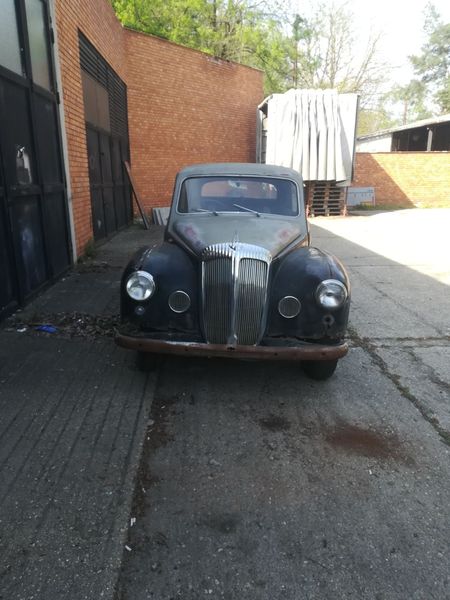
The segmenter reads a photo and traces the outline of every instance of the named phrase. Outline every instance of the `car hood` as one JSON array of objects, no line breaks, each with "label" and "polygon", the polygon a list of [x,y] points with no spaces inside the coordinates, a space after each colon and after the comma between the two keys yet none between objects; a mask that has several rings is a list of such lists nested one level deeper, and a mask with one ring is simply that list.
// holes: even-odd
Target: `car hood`
[{"label": "car hood", "polygon": [[184,215],[177,219],[170,230],[166,234],[167,239],[173,238],[198,256],[209,246],[222,243],[246,243],[262,247],[269,251],[273,259],[287,247],[301,242],[307,238],[307,227],[306,222],[299,218],[291,218],[262,215],[258,216],[251,214],[230,215],[225,213],[220,213],[216,215]]}]

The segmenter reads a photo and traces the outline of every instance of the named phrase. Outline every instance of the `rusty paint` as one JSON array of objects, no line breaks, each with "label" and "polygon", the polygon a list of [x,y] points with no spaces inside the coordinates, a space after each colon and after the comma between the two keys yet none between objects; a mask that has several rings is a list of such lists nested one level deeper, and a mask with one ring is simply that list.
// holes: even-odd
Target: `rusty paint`
[{"label": "rusty paint", "polygon": [[346,355],[348,351],[348,346],[346,342],[334,345],[326,345],[310,343],[304,343],[297,346],[247,346],[243,345],[231,346],[224,344],[212,344],[193,342],[178,342],[117,334],[115,340],[118,345],[125,348],[146,352],[160,354],[200,356],[230,358],[252,358],[260,360],[283,360],[290,361],[301,360],[305,361],[314,360],[331,360],[338,359]]}]

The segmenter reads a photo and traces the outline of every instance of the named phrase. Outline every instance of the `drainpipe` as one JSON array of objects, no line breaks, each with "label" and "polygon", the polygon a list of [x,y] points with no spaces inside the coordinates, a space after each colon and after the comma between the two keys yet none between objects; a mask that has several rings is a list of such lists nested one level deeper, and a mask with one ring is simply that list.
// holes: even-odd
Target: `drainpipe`
[{"label": "drainpipe", "polygon": [[70,236],[70,243],[73,263],[77,262],[76,238],[73,211],[71,183],[69,164],[68,147],[65,124],[65,118],[63,97],[62,90],[62,83],[59,54],[58,34],[56,26],[55,0],[50,0],[48,4],[54,40],[53,49],[53,55],[55,72],[56,84],[59,100],[58,105],[63,161],[63,165],[65,178]]}]

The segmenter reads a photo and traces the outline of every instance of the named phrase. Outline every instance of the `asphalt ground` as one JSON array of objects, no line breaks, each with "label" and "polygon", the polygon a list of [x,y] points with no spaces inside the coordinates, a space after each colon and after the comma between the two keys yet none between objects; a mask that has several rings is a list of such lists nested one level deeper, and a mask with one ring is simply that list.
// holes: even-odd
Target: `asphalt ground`
[{"label": "asphalt ground", "polygon": [[[449,350],[449,210],[419,210],[312,221],[313,243],[340,256],[351,272],[353,301],[350,336],[351,350],[331,380],[321,383],[308,380],[296,366],[238,361],[166,359],[156,371],[144,375],[136,370],[133,355],[114,346],[112,337],[117,319],[119,278],[128,256],[144,243],[159,239],[161,230],[128,229],[100,248],[95,258],[78,267],[0,329],[0,598],[15,599],[182,598],[358,598],[449,598]],[[35,330],[41,324],[57,325],[53,334]]]},{"label": "asphalt ground", "polygon": [[[0,598],[7,600],[94,600],[113,597],[128,529],[131,500],[156,379],[137,370],[133,356],[115,346],[113,339],[119,305],[119,283],[123,268],[132,252],[150,240],[161,237],[158,229],[148,232],[135,227],[123,232],[99,249],[95,258],[80,265],[2,325],[0,332]],[[36,329],[44,324],[57,328],[53,334]]]},{"label": "asphalt ground", "polygon": [[165,359],[160,367],[136,489],[118,594],[120,600],[217,598],[262,600],[337,599],[450,599],[450,476],[450,322],[448,210],[413,210],[329,219],[313,219],[312,243],[339,256],[348,267],[352,281],[351,350],[328,382],[309,381],[296,365],[262,364],[246,361]]}]

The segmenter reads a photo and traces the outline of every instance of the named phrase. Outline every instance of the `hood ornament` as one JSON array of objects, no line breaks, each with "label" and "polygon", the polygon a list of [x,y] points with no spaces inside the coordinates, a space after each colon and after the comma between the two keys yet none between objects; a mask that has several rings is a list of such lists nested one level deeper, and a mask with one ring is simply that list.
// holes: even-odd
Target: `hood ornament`
[{"label": "hood ornament", "polygon": [[239,238],[238,231],[235,231],[232,243],[229,244],[230,249],[234,251],[236,250],[237,245],[239,242]]}]

